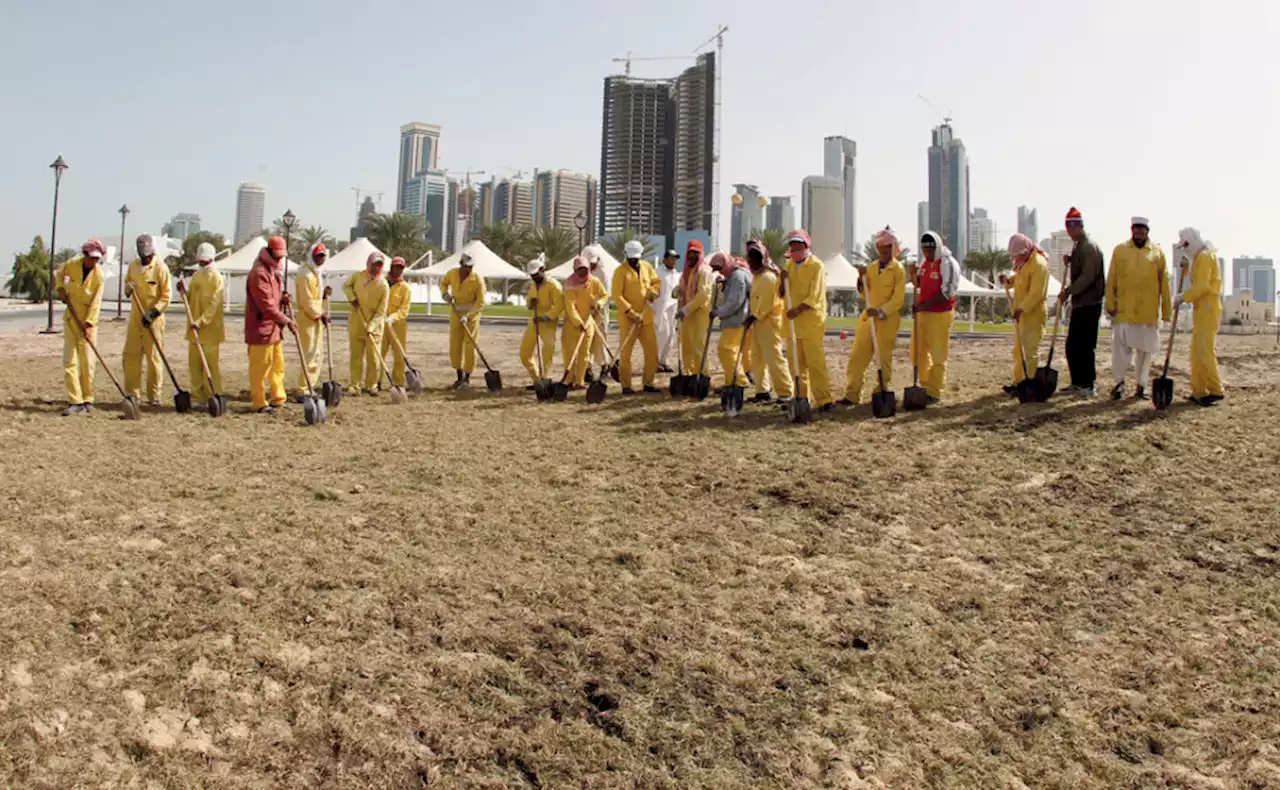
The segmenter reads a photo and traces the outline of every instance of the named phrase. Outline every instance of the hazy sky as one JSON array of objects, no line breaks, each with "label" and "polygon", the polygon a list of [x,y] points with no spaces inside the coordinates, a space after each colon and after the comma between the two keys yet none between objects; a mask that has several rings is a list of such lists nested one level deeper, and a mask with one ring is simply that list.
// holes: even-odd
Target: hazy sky
[{"label": "hazy sky", "polygon": [[[441,164],[450,169],[563,168],[598,173],[602,77],[621,70],[612,57],[685,54],[725,25],[721,223],[726,232],[732,182],[756,183],[768,194],[798,195],[802,177],[822,170],[822,137],[845,133],[858,143],[858,235],[888,224],[914,238],[917,201],[927,198],[927,145],[939,118],[917,95],[948,111],[971,159],[973,204],[990,210],[1003,241],[1016,227],[1016,206],[1024,203],[1040,210],[1040,236],[1057,229],[1068,206],[1078,205],[1095,237],[1107,247],[1125,237],[1131,214],[1150,216],[1153,236],[1167,248],[1183,225],[1196,224],[1226,255],[1279,253],[1275,196],[1280,180],[1277,42],[1280,4],[1263,0],[1074,0],[872,1],[746,0],[589,0],[457,2],[406,0],[175,3],[150,0],[0,1],[0,159],[0,253],[24,249],[35,234],[49,235],[53,159],[61,153],[71,166],[63,180],[59,246],[118,231],[120,203],[130,204],[130,231],[156,231],[174,212],[198,212],[206,228],[232,234],[237,184],[257,180],[268,185],[268,220],[291,207],[304,223],[322,224],[344,238],[357,204],[351,185],[386,191],[381,209],[393,210],[400,123],[418,121],[442,124]],[[685,66],[676,60],[634,64],[637,76],[667,76]]]}]

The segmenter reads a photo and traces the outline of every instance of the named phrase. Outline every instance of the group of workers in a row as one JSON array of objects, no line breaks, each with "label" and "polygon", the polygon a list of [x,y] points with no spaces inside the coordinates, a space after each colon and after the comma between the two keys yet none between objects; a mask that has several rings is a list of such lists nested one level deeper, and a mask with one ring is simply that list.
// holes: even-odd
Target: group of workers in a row
[{"label": "group of workers in a row", "polygon": [[[704,374],[712,321],[719,321],[718,356],[725,386],[755,386],[754,403],[787,402],[798,393],[825,411],[862,400],[868,365],[878,356],[885,389],[892,389],[893,356],[908,280],[915,284],[914,327],[909,351],[932,403],[943,397],[960,267],[937,233],[924,233],[919,263],[903,267],[898,239],[888,227],[874,238],[879,258],[865,267],[859,285],[867,306],[856,327],[841,400],[832,395],[823,343],[827,314],[825,272],[804,229],[789,233],[787,260],[778,267],[758,238],[748,242],[745,260],[720,251],[705,257],[700,241],[688,244],[682,271],[674,249],[656,267],[641,259],[644,247],[634,240],[625,246],[625,259],[606,289],[596,247],[584,249],[563,286],[547,276],[544,256],[530,261],[526,304],[531,313],[519,354],[531,380],[550,377],[559,326],[564,382],[581,388],[611,357],[606,336],[608,302],[618,310],[618,367],[624,393],[633,393],[632,357],[637,343],[643,351],[642,391],[658,392],[656,375],[669,369],[669,350],[678,333],[678,373]],[[1148,240],[1148,221],[1135,216],[1129,240],[1115,247],[1108,268],[1074,207],[1065,219],[1075,247],[1065,261],[1069,275],[1056,307],[1071,306],[1066,349],[1073,393],[1095,395],[1095,348],[1102,309],[1113,318],[1113,398],[1122,399],[1129,362],[1137,361],[1136,397],[1143,397],[1161,321],[1185,301],[1195,307],[1191,362],[1192,401],[1208,406],[1224,397],[1214,349],[1221,310],[1221,283],[1215,252],[1194,228],[1183,229],[1177,249],[1191,288],[1174,300],[1161,248]],[[268,413],[286,402],[283,331],[297,332],[307,371],[299,375],[298,389],[317,381],[330,306],[320,276],[328,251],[314,244],[296,276],[296,319],[281,270],[286,253],[285,239],[273,236],[255,262],[246,282],[245,328],[253,408]],[[349,392],[378,393],[388,352],[392,354],[391,381],[404,387],[410,294],[401,257],[387,260],[373,252],[364,271],[351,274],[343,288],[349,306]],[[157,343],[163,343],[164,313],[170,301],[170,274],[148,235],[137,239],[138,259],[129,265],[124,289],[133,301],[124,351],[125,391],[141,401],[143,359],[147,359],[146,401],[159,404],[162,385]],[[1004,277],[1016,326],[1010,394],[1036,369],[1048,314],[1047,255],[1028,237],[1016,233],[1008,243],[1013,275]],[[216,270],[212,245],[201,244],[196,255],[198,267],[186,289],[191,314],[188,357],[193,399],[205,399],[221,390],[219,348],[223,340],[223,276]],[[450,309],[450,363],[456,374],[454,389],[469,387],[487,286],[466,254],[439,286]],[[94,338],[102,295],[104,245],[92,238],[58,275],[58,291]],[[71,415],[93,408],[93,362],[75,321],[65,319],[64,372]],[[196,343],[203,349],[214,391],[209,393]]]}]

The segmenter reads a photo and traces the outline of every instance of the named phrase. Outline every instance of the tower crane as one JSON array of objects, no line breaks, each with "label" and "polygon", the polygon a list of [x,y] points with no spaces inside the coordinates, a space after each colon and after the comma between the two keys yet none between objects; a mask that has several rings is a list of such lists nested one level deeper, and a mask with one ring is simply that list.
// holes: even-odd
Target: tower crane
[{"label": "tower crane", "polygon": [[376,207],[380,203],[385,193],[383,190],[375,190],[353,186],[349,188],[356,193],[357,203],[357,215],[361,206],[362,195],[372,195],[376,196],[374,202]]},{"label": "tower crane", "polygon": [[926,104],[936,114],[942,117],[944,125],[949,126],[952,120],[951,110],[949,110],[944,114],[931,102],[921,94],[917,94],[918,98]]},{"label": "tower crane", "polygon": [[633,57],[629,51],[625,57],[617,58],[612,58],[612,62],[619,63],[625,63],[625,68],[624,72],[627,77],[631,76],[631,65],[632,61],[649,61],[672,60],[692,60],[696,55],[662,56],[649,56]]}]

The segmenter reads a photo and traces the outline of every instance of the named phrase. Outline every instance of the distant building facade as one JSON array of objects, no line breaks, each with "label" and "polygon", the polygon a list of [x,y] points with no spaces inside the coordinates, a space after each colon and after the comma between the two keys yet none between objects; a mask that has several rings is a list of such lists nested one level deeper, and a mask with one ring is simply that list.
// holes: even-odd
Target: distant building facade
[{"label": "distant building facade", "polygon": [[1244,256],[1232,258],[1232,294],[1238,296],[1245,290],[1250,291],[1251,297],[1263,302],[1274,303],[1276,296],[1276,278],[1273,260],[1269,258]]},{"label": "distant building facade", "polygon": [[856,223],[856,142],[843,136],[829,136],[824,139],[824,176],[840,180],[842,187],[844,237],[841,251],[847,258],[857,250]]},{"label": "distant building facade", "polygon": [[173,216],[169,222],[162,226],[161,234],[179,240],[184,240],[189,236],[201,231],[201,220],[199,214],[187,213],[180,213]]},{"label": "distant building facade", "polygon": [[987,211],[981,208],[975,208],[972,213],[969,225],[969,239],[968,246],[971,251],[990,251],[998,248],[997,229],[994,219],[990,217]]},{"label": "distant building facade", "polygon": [[807,176],[802,183],[802,225],[810,234],[814,255],[824,260],[842,251],[844,240],[844,217],[843,184],[840,179],[824,176]]},{"label": "distant building facade", "polygon": [[261,233],[264,227],[266,187],[262,184],[245,182],[239,186],[237,194],[237,204],[234,237],[234,245],[239,247]]},{"label": "distant building facade", "polygon": [[[408,187],[423,171],[438,170],[439,145],[442,128],[438,125],[415,122],[403,125],[400,129],[400,144],[396,210],[414,213],[419,213],[408,208]],[[418,199],[421,200],[420,189]]]},{"label": "distant building facade", "polygon": [[791,196],[771,196],[766,209],[766,229],[780,230],[785,233],[797,228],[795,212]]},{"label": "distant building facade", "polygon": [[966,150],[961,140],[954,136],[954,130],[948,122],[932,130],[932,143],[928,150],[929,212],[929,227],[941,234],[957,259],[963,261],[967,255],[969,244],[969,168]]},{"label": "distant building facade", "polygon": [[745,254],[746,243],[752,234],[763,229],[764,212],[763,208],[764,200],[755,184],[734,184],[735,191],[731,209],[731,224],[728,248],[733,253],[739,255]]},{"label": "distant building facade", "polygon": [[1039,238],[1038,231],[1038,219],[1037,210],[1023,206],[1019,206],[1017,210],[1017,226],[1018,232],[1023,234],[1032,240]]}]

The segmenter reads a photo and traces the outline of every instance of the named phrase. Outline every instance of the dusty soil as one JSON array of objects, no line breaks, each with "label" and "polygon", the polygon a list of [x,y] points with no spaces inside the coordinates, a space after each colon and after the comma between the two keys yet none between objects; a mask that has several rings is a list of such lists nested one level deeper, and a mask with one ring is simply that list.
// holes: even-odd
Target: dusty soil
[{"label": "dusty soil", "polygon": [[[1071,401],[1024,407],[991,394],[1008,373],[1008,341],[957,342],[948,407],[876,422],[863,407],[797,429],[772,410],[753,409],[730,423],[715,404],[611,396],[603,406],[537,404],[524,391],[457,396],[437,390],[399,407],[382,398],[348,398],[321,429],[303,426],[300,409],[260,418],[239,401],[224,420],[155,410],[133,424],[104,409],[89,418],[60,418],[59,338],[0,335],[0,594],[0,786],[255,788],[1280,788],[1280,421],[1280,357],[1273,338],[1223,338],[1221,350],[1230,399],[1217,409]],[[442,332],[415,327],[410,348],[436,388],[450,381]],[[523,385],[514,331],[486,328],[483,337],[509,385]],[[229,390],[246,386],[243,346],[224,347]],[[102,344],[115,355],[122,344],[118,325],[106,325]],[[829,341],[833,369],[842,369],[848,345]],[[1187,393],[1184,358],[1175,367],[1180,397]],[[99,401],[117,400],[100,374]]]}]

